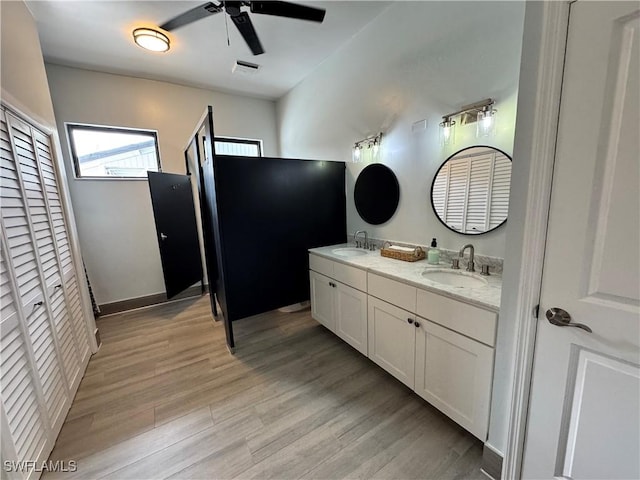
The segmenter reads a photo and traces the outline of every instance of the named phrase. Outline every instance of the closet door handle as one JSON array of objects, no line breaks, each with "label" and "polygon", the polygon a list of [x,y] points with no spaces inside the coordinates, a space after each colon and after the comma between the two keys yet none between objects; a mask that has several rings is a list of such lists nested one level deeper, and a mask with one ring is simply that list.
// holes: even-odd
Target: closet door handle
[{"label": "closet door handle", "polygon": [[407,321],[409,324],[413,324],[414,320],[410,318],[408,318]]},{"label": "closet door handle", "polygon": [[37,310],[36,309],[44,304],[45,303],[41,300],[42,301],[35,302],[33,305],[33,310]]}]

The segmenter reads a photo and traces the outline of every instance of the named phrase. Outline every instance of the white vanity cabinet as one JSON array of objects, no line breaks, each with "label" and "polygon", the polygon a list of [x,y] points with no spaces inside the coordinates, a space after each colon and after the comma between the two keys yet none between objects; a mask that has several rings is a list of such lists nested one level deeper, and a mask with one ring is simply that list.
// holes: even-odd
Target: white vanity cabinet
[{"label": "white vanity cabinet", "polygon": [[484,442],[487,437],[493,369],[497,313],[431,292],[400,281],[357,268],[310,253],[311,300],[313,317],[452,419]]},{"label": "white vanity cabinet", "polygon": [[[361,353],[367,355],[367,297],[366,292],[353,287],[359,287],[366,291],[366,273],[362,270],[319,257],[310,254],[310,276],[312,317]],[[315,270],[321,270],[322,274]]]}]

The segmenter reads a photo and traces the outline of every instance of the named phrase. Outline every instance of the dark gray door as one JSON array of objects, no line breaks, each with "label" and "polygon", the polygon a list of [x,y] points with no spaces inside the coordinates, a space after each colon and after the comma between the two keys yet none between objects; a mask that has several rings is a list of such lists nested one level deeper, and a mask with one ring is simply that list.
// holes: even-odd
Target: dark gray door
[{"label": "dark gray door", "polygon": [[202,281],[203,275],[192,190],[189,176],[174,174],[154,172],[148,172],[148,178],[162,265],[167,297],[171,298],[198,282]]}]

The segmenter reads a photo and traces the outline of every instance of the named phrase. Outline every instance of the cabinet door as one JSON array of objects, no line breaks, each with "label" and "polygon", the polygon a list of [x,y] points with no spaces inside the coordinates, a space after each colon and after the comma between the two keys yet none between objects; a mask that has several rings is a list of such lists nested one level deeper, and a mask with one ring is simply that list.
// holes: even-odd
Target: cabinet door
[{"label": "cabinet door", "polygon": [[336,287],[334,288],[336,311],[336,334],[347,343],[363,354],[367,356],[367,294],[355,289],[340,283],[335,283]]},{"label": "cabinet door", "polygon": [[415,316],[411,313],[368,295],[368,354],[369,358],[409,387],[413,388],[414,380],[415,328],[414,324]]},{"label": "cabinet door", "polygon": [[332,332],[335,332],[335,315],[334,292],[334,282],[329,278],[312,271],[310,271],[310,294],[312,317]]},{"label": "cabinet door", "polygon": [[416,331],[416,359],[415,392],[484,442],[486,438],[488,425],[493,366],[494,349],[431,322],[418,317],[419,327]]}]

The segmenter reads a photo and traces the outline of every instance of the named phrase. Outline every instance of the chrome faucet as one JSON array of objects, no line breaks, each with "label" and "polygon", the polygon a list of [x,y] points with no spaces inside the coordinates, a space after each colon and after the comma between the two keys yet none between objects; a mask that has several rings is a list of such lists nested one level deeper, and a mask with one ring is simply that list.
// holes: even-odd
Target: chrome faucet
[{"label": "chrome faucet", "polygon": [[468,244],[463,246],[459,252],[459,257],[462,258],[464,257],[464,251],[468,248],[470,249],[470,253],[469,258],[468,265],[466,270],[470,272],[475,272],[474,261],[474,247],[472,244]]},{"label": "chrome faucet", "polygon": [[355,232],[354,236],[354,240],[356,244],[356,247],[360,248],[361,244],[357,241],[357,237],[360,233],[364,234],[364,244],[362,244],[362,247],[366,249],[369,248],[368,237],[368,236],[367,232],[363,230],[360,230]]}]

